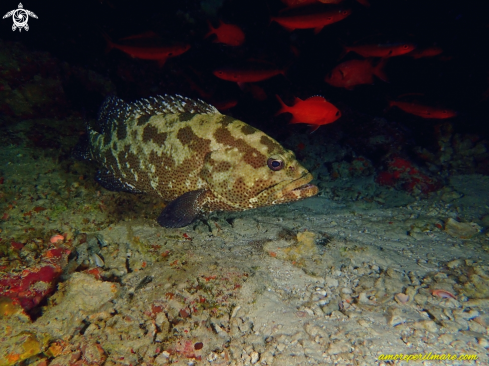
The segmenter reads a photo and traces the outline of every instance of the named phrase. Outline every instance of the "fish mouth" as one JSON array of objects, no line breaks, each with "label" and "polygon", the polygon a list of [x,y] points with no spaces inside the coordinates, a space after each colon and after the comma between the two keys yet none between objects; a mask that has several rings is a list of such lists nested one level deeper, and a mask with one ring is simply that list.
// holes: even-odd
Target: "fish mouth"
[{"label": "fish mouth", "polygon": [[318,188],[316,185],[308,183],[314,178],[311,173],[307,172],[300,177],[292,181],[287,183],[279,189],[277,189],[271,201],[272,204],[277,204],[295,201],[306,198],[314,196],[318,193]]},{"label": "fish mouth", "polygon": [[315,185],[307,183],[293,189],[292,191],[301,192],[302,192],[308,189],[313,189],[314,187],[318,188]]},{"label": "fish mouth", "polygon": [[314,185],[309,183],[313,178],[312,174],[308,172],[307,172],[299,178],[291,182],[285,186],[282,190],[285,194],[286,192],[305,193],[310,193],[315,190],[317,191],[313,194],[313,195],[317,193],[318,187]]}]

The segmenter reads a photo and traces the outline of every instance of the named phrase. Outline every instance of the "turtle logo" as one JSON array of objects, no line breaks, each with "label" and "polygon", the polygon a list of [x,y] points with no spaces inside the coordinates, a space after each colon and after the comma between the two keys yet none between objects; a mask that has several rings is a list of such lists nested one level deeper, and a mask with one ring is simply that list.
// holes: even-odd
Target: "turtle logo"
[{"label": "turtle logo", "polygon": [[29,16],[30,16],[37,19],[38,17],[33,12],[24,9],[22,3],[19,3],[18,8],[9,12],[3,16],[3,19],[12,16],[14,25],[13,23],[12,30],[14,31],[18,28],[20,33],[23,27],[27,32],[29,29],[29,27],[27,23],[28,21]]}]

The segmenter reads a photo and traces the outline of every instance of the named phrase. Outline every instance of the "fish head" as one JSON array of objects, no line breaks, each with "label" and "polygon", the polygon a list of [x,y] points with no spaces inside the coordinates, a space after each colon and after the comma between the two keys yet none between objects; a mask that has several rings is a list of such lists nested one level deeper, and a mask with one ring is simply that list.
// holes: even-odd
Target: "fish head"
[{"label": "fish head", "polygon": [[340,118],[342,115],[341,111],[336,107],[333,104],[330,112],[332,117],[331,116],[332,121],[330,122],[333,122]]},{"label": "fish head", "polygon": [[226,69],[218,69],[212,72],[217,77],[224,80],[238,82],[239,80],[239,76],[238,72]]},{"label": "fish head", "polygon": [[402,43],[398,46],[394,48],[393,49],[392,55],[401,55],[409,53],[413,51],[417,48],[417,45],[413,43],[407,42],[406,43]]},{"label": "fish head", "polygon": [[236,120],[226,127],[222,127],[215,132],[215,139],[221,142],[223,148],[207,153],[202,171],[202,176],[216,200],[237,211],[290,202],[313,196],[318,193],[318,188],[314,185],[308,183],[314,178],[297,160],[293,152],[284,148],[276,141],[264,133],[240,121]]},{"label": "fish head", "polygon": [[350,8],[341,8],[343,9],[339,9],[337,15],[338,18],[343,19],[351,15],[352,11]]},{"label": "fish head", "polygon": [[345,77],[343,70],[339,67],[335,67],[331,72],[327,74],[325,78],[325,82],[333,86],[342,86],[344,82],[345,78]]}]

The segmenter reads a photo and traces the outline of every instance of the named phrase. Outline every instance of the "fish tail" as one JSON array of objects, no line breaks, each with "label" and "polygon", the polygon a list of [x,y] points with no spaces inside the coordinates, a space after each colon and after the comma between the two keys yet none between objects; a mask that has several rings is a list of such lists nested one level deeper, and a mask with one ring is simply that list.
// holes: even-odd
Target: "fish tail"
[{"label": "fish tail", "polygon": [[279,96],[279,95],[276,94],[276,97],[279,102],[281,106],[281,109],[279,111],[275,113],[275,117],[276,116],[283,113],[288,112],[289,108],[281,99]]},{"label": "fish tail", "polygon": [[111,39],[109,35],[107,33],[103,32],[102,31],[102,35],[105,40],[107,44],[106,49],[106,53],[108,53],[113,47],[114,49],[114,44]]},{"label": "fish tail", "polygon": [[345,57],[350,51],[350,49],[346,46],[342,44],[342,51],[339,57],[338,56],[338,61],[339,61]]},{"label": "fish tail", "polygon": [[279,71],[279,75],[280,73],[285,79],[290,81],[286,73],[288,72],[288,69],[290,65],[288,65],[283,68],[283,69]]},{"label": "fish tail", "polygon": [[208,20],[207,19],[207,23],[208,25],[210,30],[209,31],[204,37],[205,38],[209,37],[210,35],[215,34],[216,28],[213,27],[212,23]]},{"label": "fish tail", "polygon": [[383,58],[374,68],[374,75],[378,77],[380,79],[385,82],[389,82],[387,75],[385,73],[384,68],[388,60],[387,58]]},{"label": "fish tail", "polygon": [[391,100],[387,100],[388,106],[384,108],[383,113],[387,113],[391,110],[394,105],[395,107],[395,102]]}]

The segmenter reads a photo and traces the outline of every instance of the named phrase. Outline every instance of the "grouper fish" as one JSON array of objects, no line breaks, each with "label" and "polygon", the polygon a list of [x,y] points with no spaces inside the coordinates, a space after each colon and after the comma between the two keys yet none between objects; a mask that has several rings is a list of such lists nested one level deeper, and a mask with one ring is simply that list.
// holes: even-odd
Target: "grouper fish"
[{"label": "grouper fish", "polygon": [[241,121],[221,113],[214,107],[200,100],[194,100],[177,95],[163,95],[128,103],[114,96],[108,97],[100,109],[97,126],[89,127],[84,142],[79,143],[74,155],[79,158],[96,161],[102,166],[96,175],[96,181],[108,190],[150,194],[160,198],[168,203],[156,221],[163,227],[174,228],[187,226],[202,215],[215,211],[240,211],[295,201],[316,195],[319,188],[309,183],[314,177],[296,160],[293,152],[284,148],[275,140],[261,131]]}]

